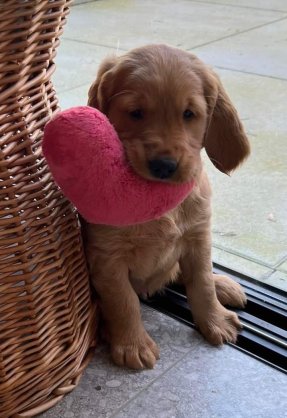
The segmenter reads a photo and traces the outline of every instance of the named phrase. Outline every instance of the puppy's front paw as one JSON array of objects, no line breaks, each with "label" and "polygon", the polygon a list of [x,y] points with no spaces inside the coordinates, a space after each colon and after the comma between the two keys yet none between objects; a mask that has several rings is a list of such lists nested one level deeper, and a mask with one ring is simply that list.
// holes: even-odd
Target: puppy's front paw
[{"label": "puppy's front paw", "polygon": [[213,277],[214,278],[217,297],[219,301],[222,305],[228,305],[234,307],[242,308],[246,305],[247,299],[245,294],[241,286],[229,277],[222,275],[218,275],[214,274]]},{"label": "puppy's front paw", "polygon": [[206,315],[204,319],[200,319],[196,322],[201,332],[207,340],[209,342],[214,345],[220,345],[226,342],[230,342],[235,343],[237,339],[238,332],[242,327],[239,320],[237,315],[235,313],[228,310],[218,303],[218,305]]},{"label": "puppy's front paw", "polygon": [[136,369],[153,368],[155,364],[157,359],[159,359],[159,348],[145,330],[140,335],[132,336],[126,341],[125,339],[112,344],[111,350],[112,358],[115,363],[120,366],[124,366],[129,368]]}]

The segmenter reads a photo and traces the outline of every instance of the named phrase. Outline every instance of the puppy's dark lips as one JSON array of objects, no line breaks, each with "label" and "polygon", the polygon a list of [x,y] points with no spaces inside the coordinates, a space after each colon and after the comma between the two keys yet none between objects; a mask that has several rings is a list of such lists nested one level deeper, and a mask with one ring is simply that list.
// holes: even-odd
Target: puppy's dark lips
[{"label": "puppy's dark lips", "polygon": [[159,182],[167,184],[179,185],[191,182],[193,181],[193,179],[189,179],[183,180],[174,178],[162,179],[154,177],[150,176],[152,177],[147,177],[152,181]]}]

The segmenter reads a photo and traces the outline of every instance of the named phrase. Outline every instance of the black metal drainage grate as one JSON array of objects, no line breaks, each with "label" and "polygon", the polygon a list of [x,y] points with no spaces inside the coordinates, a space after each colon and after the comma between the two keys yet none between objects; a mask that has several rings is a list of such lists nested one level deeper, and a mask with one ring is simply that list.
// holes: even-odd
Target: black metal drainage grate
[{"label": "black metal drainage grate", "polygon": [[[227,274],[242,285],[248,298],[247,307],[243,310],[231,309],[237,312],[243,327],[236,344],[229,344],[255,357],[284,372],[287,372],[287,299],[283,292],[275,290],[269,286],[264,286],[260,285],[243,275],[226,268],[214,264],[214,272],[218,274]],[[187,303],[184,287],[177,285],[173,285],[165,288],[164,292],[157,294],[143,302],[149,306],[166,314],[194,328],[192,316]]]}]

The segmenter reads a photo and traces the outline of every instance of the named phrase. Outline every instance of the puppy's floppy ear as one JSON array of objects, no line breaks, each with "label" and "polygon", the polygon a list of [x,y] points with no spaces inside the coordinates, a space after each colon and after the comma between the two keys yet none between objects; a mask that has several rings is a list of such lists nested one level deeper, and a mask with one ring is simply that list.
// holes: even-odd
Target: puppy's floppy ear
[{"label": "puppy's floppy ear", "polygon": [[116,56],[110,56],[105,59],[100,66],[98,71],[96,80],[91,86],[88,93],[88,105],[96,108],[100,110],[105,114],[107,106],[107,102],[109,95],[109,90],[113,87],[109,84],[109,80],[111,77],[111,70],[115,67],[118,60]]},{"label": "puppy's floppy ear", "polygon": [[224,89],[217,75],[210,69],[205,66],[201,75],[203,81],[204,91],[208,107],[208,113],[209,113],[203,146],[205,147],[208,156],[217,169],[225,173],[228,173],[235,169],[250,153],[250,145],[242,124],[236,110]]}]

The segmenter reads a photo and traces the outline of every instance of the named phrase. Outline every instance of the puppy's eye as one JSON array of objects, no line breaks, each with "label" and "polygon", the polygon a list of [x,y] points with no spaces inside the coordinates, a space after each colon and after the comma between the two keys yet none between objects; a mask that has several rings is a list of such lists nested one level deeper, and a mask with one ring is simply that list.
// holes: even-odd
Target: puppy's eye
[{"label": "puppy's eye", "polygon": [[130,117],[135,120],[139,120],[143,119],[143,111],[140,109],[136,109],[130,112],[129,113]]},{"label": "puppy's eye", "polygon": [[186,120],[190,120],[195,116],[193,112],[189,109],[186,109],[183,113],[183,118]]}]

